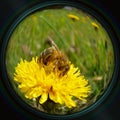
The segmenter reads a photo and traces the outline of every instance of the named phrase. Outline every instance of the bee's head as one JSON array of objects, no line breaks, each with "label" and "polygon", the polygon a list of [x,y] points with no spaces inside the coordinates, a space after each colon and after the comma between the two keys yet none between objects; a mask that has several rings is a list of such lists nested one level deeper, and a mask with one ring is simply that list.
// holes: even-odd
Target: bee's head
[{"label": "bee's head", "polygon": [[68,70],[69,72],[70,66],[68,65],[64,65],[66,66],[59,66],[58,71],[59,69],[59,75],[60,77],[65,75],[66,73],[67,75]]},{"label": "bee's head", "polygon": [[60,65],[59,63],[58,69],[61,75],[63,76],[69,71],[70,67],[69,63],[65,62],[67,63],[63,63],[62,60]]}]

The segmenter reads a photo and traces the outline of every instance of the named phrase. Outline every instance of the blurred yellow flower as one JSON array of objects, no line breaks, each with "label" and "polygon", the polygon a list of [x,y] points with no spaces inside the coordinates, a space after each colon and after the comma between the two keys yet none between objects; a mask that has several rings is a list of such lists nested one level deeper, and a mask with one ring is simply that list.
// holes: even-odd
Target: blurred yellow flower
[{"label": "blurred yellow flower", "polygon": [[73,97],[75,97],[85,102],[86,102],[86,99],[91,91],[90,85],[88,84],[88,80],[85,79],[84,76],[81,76],[79,71],[77,67],[76,69],[73,64],[71,64],[70,69],[67,74],[61,77],[57,76],[58,75],[52,72],[50,74],[46,74],[46,72],[44,68],[39,66],[37,62],[37,56],[36,58],[32,58],[32,59],[30,62],[22,59],[21,60],[18,64],[15,69],[14,79],[18,84],[18,88],[24,93],[26,98],[31,99],[38,98],[39,96],[39,103],[42,104],[48,100],[48,98],[52,100],[53,102],[61,104],[65,104],[68,108],[74,107],[76,106],[76,102],[73,99]]},{"label": "blurred yellow flower", "polygon": [[75,21],[76,19],[78,22],[79,18],[79,17],[75,15],[71,14],[68,14],[68,17]]},{"label": "blurred yellow flower", "polygon": [[96,29],[94,30],[98,30],[99,28],[100,27],[96,24],[98,23],[92,22],[91,21],[92,26]]}]

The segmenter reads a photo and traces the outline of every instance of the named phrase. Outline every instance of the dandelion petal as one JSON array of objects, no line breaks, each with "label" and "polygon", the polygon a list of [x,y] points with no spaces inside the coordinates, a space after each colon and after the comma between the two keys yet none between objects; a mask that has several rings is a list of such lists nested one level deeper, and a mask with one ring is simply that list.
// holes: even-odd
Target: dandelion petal
[{"label": "dandelion petal", "polygon": [[39,99],[40,104],[42,104],[47,101],[48,97],[48,93],[44,93],[40,96],[42,97]]}]

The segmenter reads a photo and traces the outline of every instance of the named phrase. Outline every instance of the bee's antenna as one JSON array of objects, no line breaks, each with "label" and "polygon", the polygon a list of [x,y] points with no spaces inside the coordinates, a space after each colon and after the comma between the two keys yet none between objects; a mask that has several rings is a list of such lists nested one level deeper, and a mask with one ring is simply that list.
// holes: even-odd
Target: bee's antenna
[{"label": "bee's antenna", "polygon": [[57,51],[59,51],[59,49],[55,43],[50,36],[48,36],[47,41],[53,46],[54,46]]}]

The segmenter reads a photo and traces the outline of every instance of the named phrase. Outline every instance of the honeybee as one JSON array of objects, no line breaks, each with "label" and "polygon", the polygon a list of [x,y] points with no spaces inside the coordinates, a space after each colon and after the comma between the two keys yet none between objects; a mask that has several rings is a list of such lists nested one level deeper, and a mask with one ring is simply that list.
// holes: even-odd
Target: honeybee
[{"label": "honeybee", "polygon": [[52,47],[50,47],[46,49],[42,52],[41,53],[39,57],[38,58],[37,62],[44,67],[48,74],[49,73],[54,72],[58,73],[59,77],[64,76],[68,72],[70,68],[70,64],[68,59],[66,55],[61,51],[59,49],[52,39],[49,37],[47,38],[49,39],[47,39],[51,46]]}]

